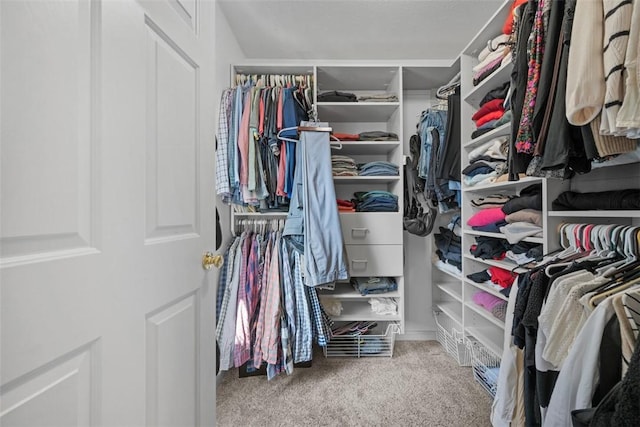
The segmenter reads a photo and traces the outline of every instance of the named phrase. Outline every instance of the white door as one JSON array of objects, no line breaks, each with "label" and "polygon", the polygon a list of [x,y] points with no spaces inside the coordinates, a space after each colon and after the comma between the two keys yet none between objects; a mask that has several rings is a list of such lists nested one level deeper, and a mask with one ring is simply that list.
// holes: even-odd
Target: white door
[{"label": "white door", "polygon": [[1,352],[0,425],[5,426],[180,426],[213,425],[215,403],[214,274],[201,267],[202,252],[213,249],[215,228],[214,183],[213,2],[192,0],[122,1],[79,0],[1,1],[0,8],[1,82]]}]

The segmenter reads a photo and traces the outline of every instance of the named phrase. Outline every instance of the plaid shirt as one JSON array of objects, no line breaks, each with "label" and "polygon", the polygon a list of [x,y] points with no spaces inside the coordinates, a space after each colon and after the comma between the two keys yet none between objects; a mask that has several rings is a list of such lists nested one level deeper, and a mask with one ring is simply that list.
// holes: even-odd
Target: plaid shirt
[{"label": "plaid shirt", "polygon": [[270,235],[267,242],[263,264],[261,270],[262,271],[260,280],[261,284],[260,297],[260,308],[258,318],[256,324],[256,332],[254,344],[254,366],[257,367],[261,366],[263,360],[262,341],[264,336],[265,324],[267,287],[268,275],[270,264],[272,248],[272,243],[273,235]]},{"label": "plaid shirt", "polygon": [[312,339],[313,335],[309,303],[305,292],[305,288],[302,275],[302,264],[299,252],[293,250],[294,262],[293,274],[296,305],[296,323],[294,349],[294,361],[297,363],[312,360]]},{"label": "plaid shirt", "polygon": [[279,252],[277,248],[281,241],[280,232],[277,232],[271,252],[271,258],[267,278],[267,288],[266,299],[262,301],[265,306],[265,314],[264,335],[262,341],[262,350],[264,360],[269,364],[276,364],[278,359],[278,349],[280,346],[280,341],[279,337],[280,331],[280,315],[281,311],[280,294],[280,283]]},{"label": "plaid shirt", "polygon": [[229,264],[229,259],[234,257],[233,256],[234,251],[230,249],[238,238],[237,237],[232,241],[230,242],[225,251],[223,259],[223,263],[222,267],[220,271],[219,280],[217,291],[216,314],[216,326],[219,322],[221,309],[222,307],[225,291],[228,284],[227,280],[229,276],[228,272]]},{"label": "plaid shirt", "polygon": [[229,163],[228,159],[229,141],[229,127],[231,104],[231,99],[233,91],[227,88],[222,95],[218,115],[217,143],[216,162],[216,193],[224,198],[228,198],[231,192],[229,178]]},{"label": "plaid shirt", "polygon": [[222,322],[217,326],[220,332],[218,335],[218,342],[220,350],[220,370],[226,370],[231,368],[234,364],[233,356],[234,350],[236,326],[236,316],[238,289],[240,282],[240,273],[242,261],[242,244],[246,237],[246,233],[242,234],[240,243],[236,246],[233,267],[233,272],[231,280],[225,292],[225,298],[223,302],[221,317]]},{"label": "plaid shirt", "polygon": [[235,337],[234,356],[234,363],[235,367],[240,367],[249,359],[250,349],[250,330],[249,303],[247,299],[250,292],[248,288],[249,283],[248,276],[248,263],[250,255],[250,251],[254,240],[250,231],[242,243],[241,253],[239,283],[237,301]]},{"label": "plaid shirt", "polygon": [[[223,271],[220,276],[220,284],[218,290],[217,324],[216,331],[217,340],[220,342],[222,332],[229,305],[229,300],[231,296],[230,284],[233,274],[236,249],[241,240],[241,237],[236,237],[230,246],[227,252],[227,256],[225,258],[226,268],[223,267]],[[223,282],[225,286],[221,286]],[[224,277],[224,283],[223,280],[223,275]]]}]

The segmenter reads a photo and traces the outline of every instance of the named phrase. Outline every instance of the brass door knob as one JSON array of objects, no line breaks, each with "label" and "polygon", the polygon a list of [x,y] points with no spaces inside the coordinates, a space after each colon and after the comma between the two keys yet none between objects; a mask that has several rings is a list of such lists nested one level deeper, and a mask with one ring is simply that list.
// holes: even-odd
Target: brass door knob
[{"label": "brass door knob", "polygon": [[205,270],[210,270],[214,265],[217,269],[221,267],[223,263],[223,259],[221,255],[217,254],[215,255],[210,252],[205,252],[202,258],[202,265]]}]

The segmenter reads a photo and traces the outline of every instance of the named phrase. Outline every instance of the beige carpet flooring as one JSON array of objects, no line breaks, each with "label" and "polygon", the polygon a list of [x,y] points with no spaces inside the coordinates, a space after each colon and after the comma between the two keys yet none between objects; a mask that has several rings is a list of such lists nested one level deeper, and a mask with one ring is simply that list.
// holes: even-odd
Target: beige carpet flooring
[{"label": "beige carpet flooring", "polygon": [[473,378],[471,368],[459,366],[436,341],[396,341],[393,358],[326,358],[320,353],[314,355],[313,368],[297,368],[291,376],[283,374],[269,382],[263,377],[238,378],[238,369],[228,371],[217,388],[216,426],[445,426],[449,427],[490,426],[489,419],[491,400],[489,396]]}]

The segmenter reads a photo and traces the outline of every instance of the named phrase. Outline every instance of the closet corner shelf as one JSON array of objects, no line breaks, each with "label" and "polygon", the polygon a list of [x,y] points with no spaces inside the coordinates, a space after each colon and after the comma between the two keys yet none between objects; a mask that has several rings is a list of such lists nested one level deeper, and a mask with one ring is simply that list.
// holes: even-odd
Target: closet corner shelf
[{"label": "closet corner shelf", "polygon": [[543,178],[533,177],[526,177],[516,181],[511,181],[495,182],[487,184],[483,184],[474,186],[465,186],[462,191],[467,192],[478,192],[491,191],[499,189],[503,189],[511,187],[516,187],[517,189],[521,189],[529,185],[536,183],[542,183]]},{"label": "closet corner shelf", "polygon": [[289,212],[275,211],[271,212],[267,211],[268,212],[233,212],[233,216],[238,217],[242,217],[246,218],[250,217],[257,218],[255,217],[271,218],[269,217],[278,218],[282,218],[287,216]]},{"label": "closet corner shelf", "polygon": [[513,61],[506,62],[508,63],[503,64],[494,72],[469,91],[469,93],[464,97],[464,101],[469,104],[478,107],[481,100],[489,91],[501,84],[509,80],[513,65]]},{"label": "closet corner shelf", "polygon": [[386,154],[399,147],[400,147],[400,141],[339,141],[343,148],[332,154],[349,155],[373,155]]},{"label": "closet corner shelf", "polygon": [[335,183],[377,183],[387,183],[399,181],[402,178],[399,176],[334,176],[333,178]]},{"label": "closet corner shelf", "polygon": [[505,322],[499,319],[494,316],[488,311],[482,307],[477,305],[471,301],[466,301],[465,306],[495,325],[503,329],[505,328]]},{"label": "closet corner shelf", "polygon": [[[437,288],[441,290],[441,291],[455,299],[457,301],[461,303],[462,303],[462,296],[461,292],[453,287],[452,284],[436,284]],[[458,286],[459,288],[459,283]]]},{"label": "closet corner shelf", "polygon": [[518,267],[515,263],[490,259],[488,260],[477,258],[469,254],[464,254],[464,258],[492,266],[494,266],[520,274],[528,271],[528,269],[522,267]]},{"label": "closet corner shelf", "polygon": [[585,217],[598,218],[640,218],[640,210],[590,210],[586,211],[549,211],[548,214],[551,217],[564,217],[581,218]]},{"label": "closet corner shelf", "polygon": [[481,145],[486,142],[496,137],[506,135],[510,132],[511,128],[511,122],[502,125],[476,138],[469,141],[464,144],[464,148],[469,148],[471,149]]},{"label": "closet corner shelf", "polygon": [[316,104],[319,120],[332,123],[349,122],[387,122],[390,117],[400,108],[400,102],[319,102]]},{"label": "closet corner shelf", "polygon": [[319,292],[319,296],[323,298],[339,300],[361,300],[366,301],[372,298],[400,298],[401,296],[399,292],[395,291],[384,293],[372,294],[363,296],[349,285],[343,286],[336,286],[336,289],[331,291],[323,291]]},{"label": "closet corner shelf", "polygon": [[435,268],[441,272],[445,274],[458,280],[462,279],[462,277],[461,273],[457,274],[456,274],[452,272],[441,268],[436,264],[434,264]]},{"label": "closet corner shelf", "polygon": [[438,302],[434,305],[436,305],[437,310],[442,312],[450,318],[460,326],[462,326],[462,320],[461,305],[457,302]]},{"label": "closet corner shelf", "polygon": [[465,329],[469,334],[476,339],[490,351],[499,359],[501,359],[502,355],[503,331],[495,328],[479,327],[469,327]]},{"label": "closet corner shelf", "polygon": [[[500,233],[487,232],[472,230],[465,229],[464,232],[466,234],[478,236],[484,236],[502,239],[506,239],[506,236],[504,234]],[[544,239],[540,237],[528,237],[521,240],[523,241],[533,243],[537,243],[541,244],[544,243]]]},{"label": "closet corner shelf", "polygon": [[465,283],[478,289],[484,291],[493,295],[505,301],[508,301],[508,298],[497,290],[490,287],[486,286],[481,283],[477,283],[468,278],[463,279]]}]

